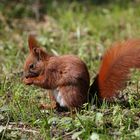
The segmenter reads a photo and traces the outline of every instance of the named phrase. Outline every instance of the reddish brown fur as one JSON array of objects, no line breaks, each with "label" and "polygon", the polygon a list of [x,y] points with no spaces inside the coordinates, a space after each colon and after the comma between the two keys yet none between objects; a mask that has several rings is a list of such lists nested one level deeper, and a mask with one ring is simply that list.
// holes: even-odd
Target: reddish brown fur
[{"label": "reddish brown fur", "polygon": [[117,95],[118,91],[118,90],[122,90],[125,86],[126,79],[127,80],[128,80],[130,72],[130,68],[140,68],[140,39],[131,39],[121,43],[117,43],[113,45],[113,48],[109,49],[104,56],[102,62],[99,72],[98,80],[98,84],[99,90],[98,88],[100,98],[103,99],[111,100],[111,98]]},{"label": "reddish brown fur", "polygon": [[[30,52],[29,56],[28,56],[24,66],[25,74],[24,83],[29,84],[33,84],[42,87],[46,89],[54,89],[59,88],[60,92],[62,92],[63,98],[64,98],[68,108],[74,107],[78,107],[80,106],[87,101],[87,97],[89,85],[89,74],[86,66],[83,61],[82,61],[77,57],[73,55],[53,56],[48,54],[37,45],[37,42],[33,36],[29,36],[29,44]],[[29,68],[32,63],[36,63],[36,67],[31,70],[36,73],[37,73],[37,76],[30,76],[32,75],[30,72]]]}]

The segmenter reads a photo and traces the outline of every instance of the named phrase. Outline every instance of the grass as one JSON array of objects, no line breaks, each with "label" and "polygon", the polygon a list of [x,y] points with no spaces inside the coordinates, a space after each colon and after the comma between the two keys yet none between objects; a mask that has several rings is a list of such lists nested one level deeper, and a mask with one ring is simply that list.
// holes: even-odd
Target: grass
[{"label": "grass", "polygon": [[[139,1],[130,2],[128,1],[123,3],[116,0],[114,3],[110,2],[105,2],[107,3],[97,5],[92,2],[80,2],[76,1],[68,2],[67,1],[60,3],[56,1],[49,2],[43,5],[44,6],[39,13],[41,18],[44,17],[44,20],[38,20],[37,16],[32,8],[33,2],[30,1],[30,4],[20,2],[15,6],[12,2],[8,4],[4,0],[0,5],[0,84],[0,134],[1,140],[10,139],[10,140],[17,139],[25,139],[46,140],[51,139],[55,140],[64,139],[64,140],[73,139],[93,140],[97,139],[106,140],[110,139],[135,140],[140,139],[140,109],[139,80],[140,73],[137,70],[133,75],[131,81],[131,85],[129,86],[123,91],[127,98],[126,104],[122,103],[110,104],[104,102],[100,108],[95,105],[89,105],[85,104],[82,110],[77,112],[74,116],[66,114],[59,114],[54,110],[45,110],[43,111],[38,108],[39,104],[43,102],[49,102],[47,98],[47,91],[33,86],[25,86],[21,81],[21,73],[23,69],[24,61],[28,53],[27,42],[27,37],[29,32],[37,32],[39,42],[45,47],[48,52],[56,54],[75,54],[85,61],[89,69],[92,83],[93,77],[97,74],[100,65],[100,61],[99,59],[112,42],[129,38],[139,37],[140,33],[140,21],[139,14],[140,12]],[[87,110],[85,106],[90,106]]]}]

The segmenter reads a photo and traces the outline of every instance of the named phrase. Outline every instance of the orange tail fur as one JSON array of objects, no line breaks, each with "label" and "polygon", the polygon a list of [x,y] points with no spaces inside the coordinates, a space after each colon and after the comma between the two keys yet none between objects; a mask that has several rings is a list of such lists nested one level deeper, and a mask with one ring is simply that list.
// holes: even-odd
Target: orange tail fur
[{"label": "orange tail fur", "polygon": [[117,95],[118,91],[124,89],[126,85],[125,82],[129,79],[130,73],[130,69],[133,68],[140,68],[140,39],[130,39],[128,40],[123,42],[115,43],[112,47],[112,48],[107,51],[104,56],[102,61],[98,76],[96,78],[94,82],[91,86],[90,89],[90,93],[97,92],[97,94],[100,98],[101,100],[103,99],[110,100]]}]

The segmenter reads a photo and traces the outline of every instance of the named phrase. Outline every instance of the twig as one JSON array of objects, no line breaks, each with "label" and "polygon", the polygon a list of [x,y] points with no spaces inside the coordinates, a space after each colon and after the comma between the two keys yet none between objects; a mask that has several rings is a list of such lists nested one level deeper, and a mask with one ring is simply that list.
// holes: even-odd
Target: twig
[{"label": "twig", "polygon": [[[30,129],[22,128],[17,127],[13,127],[13,125],[6,125],[8,126],[4,127],[4,132],[7,130],[19,131],[31,133],[35,134],[35,133],[39,134],[39,131],[34,130]],[[1,140],[2,140],[2,139],[1,138]]]}]

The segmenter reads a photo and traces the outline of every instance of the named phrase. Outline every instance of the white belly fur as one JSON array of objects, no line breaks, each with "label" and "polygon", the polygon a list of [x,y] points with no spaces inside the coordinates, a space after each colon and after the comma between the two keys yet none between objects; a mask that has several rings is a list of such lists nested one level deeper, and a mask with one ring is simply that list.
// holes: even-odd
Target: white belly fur
[{"label": "white belly fur", "polygon": [[58,103],[59,103],[61,107],[66,107],[66,104],[63,98],[62,99],[62,94],[58,89],[54,89],[56,90],[53,90],[53,95]]}]

